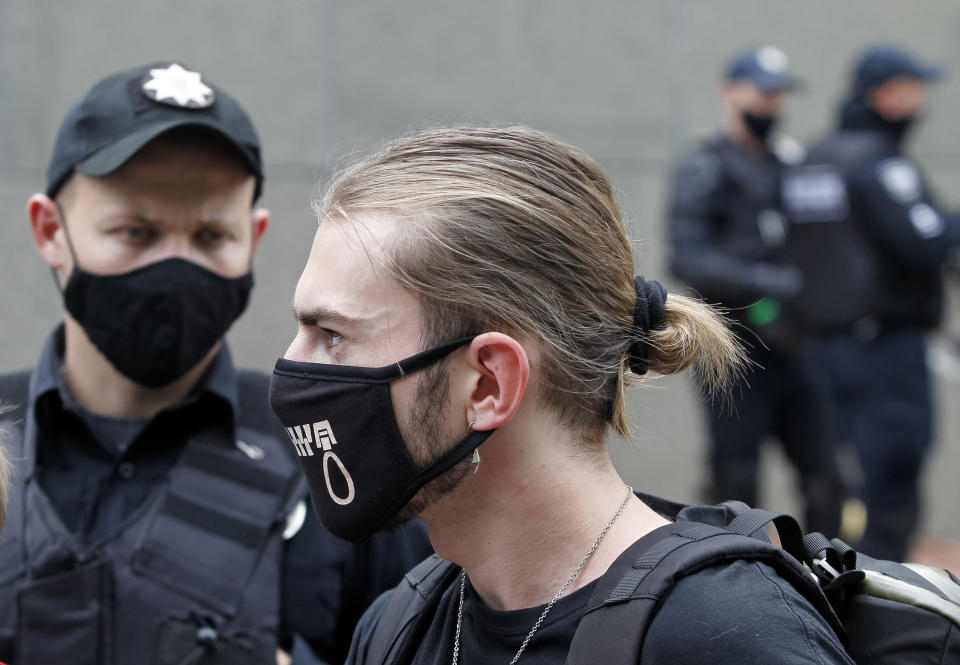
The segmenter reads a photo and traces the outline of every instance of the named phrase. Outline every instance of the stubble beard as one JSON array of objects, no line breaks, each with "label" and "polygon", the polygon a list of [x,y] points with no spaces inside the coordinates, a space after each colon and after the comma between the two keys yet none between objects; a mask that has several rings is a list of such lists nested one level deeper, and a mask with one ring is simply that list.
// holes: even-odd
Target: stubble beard
[{"label": "stubble beard", "polygon": [[[445,415],[449,400],[449,380],[445,360],[424,370],[419,382],[413,406],[408,415],[398,418],[401,433],[415,461],[422,466],[437,458],[456,444],[463,434],[451,434],[445,431]],[[447,471],[427,483],[387,524],[387,528],[397,528],[409,521],[422,515],[425,509],[451,494],[460,486],[470,472],[470,459],[464,459]]]}]

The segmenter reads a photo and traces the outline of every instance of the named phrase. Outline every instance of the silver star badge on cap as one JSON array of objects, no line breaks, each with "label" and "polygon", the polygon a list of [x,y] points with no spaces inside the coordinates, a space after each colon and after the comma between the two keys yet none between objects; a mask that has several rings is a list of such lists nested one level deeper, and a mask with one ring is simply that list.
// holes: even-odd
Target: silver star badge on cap
[{"label": "silver star badge on cap", "polygon": [[779,48],[772,46],[766,46],[759,48],[756,52],[756,59],[761,68],[768,72],[777,74],[784,73],[788,67],[788,59],[785,53]]},{"label": "silver star badge on cap", "polygon": [[142,90],[145,96],[156,102],[178,107],[199,109],[208,107],[214,103],[214,91],[202,81],[200,73],[185,69],[178,64],[174,63],[165,68],[159,69],[151,69],[144,79]]}]

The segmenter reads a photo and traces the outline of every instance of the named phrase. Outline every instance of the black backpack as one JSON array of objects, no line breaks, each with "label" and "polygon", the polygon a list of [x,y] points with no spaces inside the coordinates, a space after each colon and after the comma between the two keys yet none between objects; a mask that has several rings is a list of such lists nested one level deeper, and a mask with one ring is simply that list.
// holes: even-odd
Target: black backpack
[{"label": "black backpack", "polygon": [[[803,536],[797,521],[789,516],[749,507],[737,501],[718,506],[685,506],[647,495],[639,495],[649,506],[675,521],[644,536],[624,552],[600,578],[572,640],[567,665],[639,663],[646,630],[677,580],[703,569],[737,560],[752,560],[770,565],[818,610],[843,641],[851,657],[860,665],[960,664],[960,582],[948,572],[924,566],[875,560],[856,552],[841,541],[814,534]],[[461,568],[434,555],[414,568],[390,595],[372,634],[363,665],[409,665],[434,616],[442,594],[458,578]],[[773,522],[782,546],[771,545],[764,528]]]}]

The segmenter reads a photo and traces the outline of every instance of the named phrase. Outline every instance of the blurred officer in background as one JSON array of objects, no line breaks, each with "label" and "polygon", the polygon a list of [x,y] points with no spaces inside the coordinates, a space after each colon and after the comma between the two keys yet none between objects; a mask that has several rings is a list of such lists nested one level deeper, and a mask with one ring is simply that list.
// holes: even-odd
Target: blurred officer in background
[{"label": "blurred officer in background", "polygon": [[325,660],[338,663],[345,657],[353,627],[366,606],[428,552],[423,527],[382,537],[356,547],[330,535],[304,503],[307,491],[291,442],[269,408],[266,376],[235,369],[223,336],[245,308],[253,284],[251,260],[270,219],[266,209],[253,207],[264,183],[259,140],[248,115],[226,92],[179,64],[165,63],[123,71],[102,79],[69,111],[61,125],[48,170],[46,190],[29,198],[28,213],[36,246],[62,288],[64,320],[48,339],[35,370],[0,376],[0,402],[19,405],[9,419],[16,468],[11,495],[10,519],[0,539],[0,658],[14,665],[41,663],[152,663],[156,665],[270,663],[298,634]]},{"label": "blurred officer in background", "polygon": [[[748,332],[747,339],[754,368],[745,387],[733,395],[732,402],[707,400],[710,446],[710,501],[738,499],[754,505],[757,499],[759,449],[765,436],[776,436],[798,471],[801,491],[806,500],[806,522],[808,528],[836,535],[845,492],[828,431],[824,393],[804,356],[801,342],[784,312],[786,304],[797,296],[803,283],[799,272],[785,263],[784,251],[786,228],[779,201],[780,180],[786,156],[771,148],[771,132],[780,118],[786,95],[797,83],[788,68],[787,56],[778,48],[767,46],[738,54],[729,65],[720,98],[723,114],[722,133],[701,145],[681,161],[673,177],[668,220],[674,273],[709,301],[723,305]],[[790,158],[800,157],[797,149]]]},{"label": "blurred officer in background", "polygon": [[805,275],[805,289],[796,306],[805,326],[825,336],[823,368],[829,378],[837,408],[839,435],[855,446],[863,472],[861,494],[867,509],[866,531],[858,548],[874,557],[903,560],[920,515],[919,476],[932,439],[932,399],[925,354],[924,333],[939,323],[943,304],[942,267],[960,238],[960,219],[938,205],[916,165],[902,150],[904,139],[925,108],[929,83],[940,77],[940,68],[920,62],[895,46],[877,46],[866,51],[856,64],[849,96],[841,106],[838,129],[810,150],[806,164],[793,170],[784,180],[783,201],[791,223],[789,254]]}]

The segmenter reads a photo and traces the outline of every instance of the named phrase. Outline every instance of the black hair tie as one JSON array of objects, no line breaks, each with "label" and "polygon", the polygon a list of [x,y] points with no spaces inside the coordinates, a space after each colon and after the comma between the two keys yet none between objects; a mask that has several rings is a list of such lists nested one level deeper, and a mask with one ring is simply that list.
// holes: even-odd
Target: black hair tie
[{"label": "black hair tie", "polygon": [[652,348],[649,335],[650,330],[663,330],[666,326],[665,308],[664,306],[667,295],[666,289],[658,282],[654,280],[647,281],[641,276],[636,276],[634,281],[636,300],[633,319],[634,332],[636,338],[629,351],[629,365],[632,372],[638,375],[644,375],[648,370],[650,353]]}]

